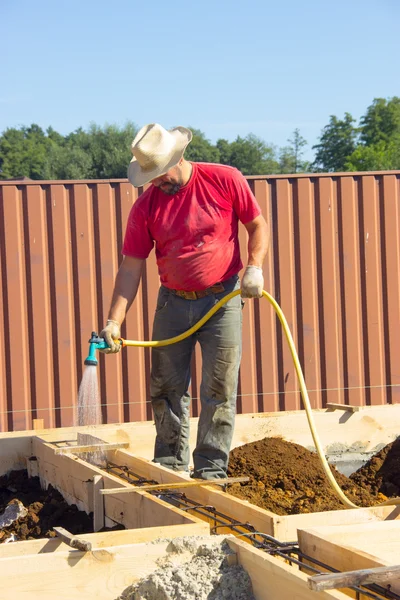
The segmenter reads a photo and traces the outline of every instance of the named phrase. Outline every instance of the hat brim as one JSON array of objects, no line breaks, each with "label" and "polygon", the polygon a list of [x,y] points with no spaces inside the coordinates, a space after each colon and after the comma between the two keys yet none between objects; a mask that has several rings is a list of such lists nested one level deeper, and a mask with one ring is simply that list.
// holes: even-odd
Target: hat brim
[{"label": "hat brim", "polygon": [[128,167],[128,171],[127,175],[130,182],[134,187],[141,187],[164,174],[170,169],[178,164],[179,160],[183,157],[184,152],[187,146],[192,139],[192,133],[189,129],[180,126],[173,129],[169,132],[176,138],[176,143],[174,152],[170,156],[166,157],[166,163],[157,167],[156,169],[148,170],[143,170],[135,157],[133,157]]}]

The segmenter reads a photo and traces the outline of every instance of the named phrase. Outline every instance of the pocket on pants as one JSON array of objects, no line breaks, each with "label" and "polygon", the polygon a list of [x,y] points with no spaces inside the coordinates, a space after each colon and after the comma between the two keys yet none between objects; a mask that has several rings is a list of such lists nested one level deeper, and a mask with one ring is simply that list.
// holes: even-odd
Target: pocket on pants
[{"label": "pocket on pants", "polygon": [[169,291],[165,288],[160,288],[158,295],[155,313],[157,313],[163,310],[163,309],[167,307],[168,303],[169,295]]},{"label": "pocket on pants", "polygon": [[181,425],[179,417],[173,412],[167,400],[165,399],[160,399],[152,402],[154,416],[157,433],[160,438],[163,441],[168,444],[175,443],[180,435]]}]

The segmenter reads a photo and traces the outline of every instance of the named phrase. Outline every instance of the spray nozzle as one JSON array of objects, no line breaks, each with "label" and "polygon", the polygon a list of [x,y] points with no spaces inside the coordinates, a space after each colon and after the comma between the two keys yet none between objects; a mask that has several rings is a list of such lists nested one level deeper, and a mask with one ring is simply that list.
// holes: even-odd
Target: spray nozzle
[{"label": "spray nozzle", "polygon": [[89,340],[89,353],[87,357],[84,362],[84,365],[89,366],[98,366],[98,361],[95,354],[96,350],[108,348],[108,345],[104,339],[98,336],[97,332],[92,332],[91,338]]}]

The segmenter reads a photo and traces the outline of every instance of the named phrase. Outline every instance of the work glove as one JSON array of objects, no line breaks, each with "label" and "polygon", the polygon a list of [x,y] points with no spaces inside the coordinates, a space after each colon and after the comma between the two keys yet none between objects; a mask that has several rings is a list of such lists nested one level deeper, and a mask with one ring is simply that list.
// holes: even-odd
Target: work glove
[{"label": "work glove", "polygon": [[262,294],[264,283],[262,268],[252,265],[251,265],[246,268],[241,284],[241,296],[244,298],[258,298],[262,297]]},{"label": "work glove", "polygon": [[103,338],[109,347],[100,351],[106,354],[113,353],[118,353],[121,349],[122,346],[120,342],[116,341],[121,337],[120,327],[118,322],[113,320],[108,320],[104,329],[100,332],[100,337]]}]

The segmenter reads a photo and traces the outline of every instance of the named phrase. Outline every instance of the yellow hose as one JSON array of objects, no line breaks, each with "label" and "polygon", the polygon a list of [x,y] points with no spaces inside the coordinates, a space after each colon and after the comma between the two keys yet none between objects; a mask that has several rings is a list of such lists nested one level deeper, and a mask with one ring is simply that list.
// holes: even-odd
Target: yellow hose
[{"label": "yellow hose", "polygon": [[[328,462],[323,452],[321,442],[317,432],[310,402],[303,374],[292,336],[286,319],[280,307],[272,296],[263,290],[262,294],[273,306],[277,314],[283,328],[290,349],[300,386],[300,390],[313,440],[324,471],[334,491],[344,505],[348,508],[360,508],[348,499],[336,481],[333,475]],[[122,346],[151,347],[158,347],[167,346],[183,340],[197,331],[205,323],[227,302],[232,298],[240,294],[240,290],[235,290],[227,295],[222,299],[211,309],[191,328],[185,332],[172,338],[158,341],[138,341],[121,339]],[[379,506],[400,504],[400,498],[395,498],[379,504]]]}]

